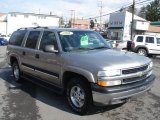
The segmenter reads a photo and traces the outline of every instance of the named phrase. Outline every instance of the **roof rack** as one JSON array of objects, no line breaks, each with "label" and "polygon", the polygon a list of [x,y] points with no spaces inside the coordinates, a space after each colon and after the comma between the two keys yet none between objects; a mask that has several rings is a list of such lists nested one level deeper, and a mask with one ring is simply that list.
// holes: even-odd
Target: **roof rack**
[{"label": "roof rack", "polygon": [[48,29],[48,27],[36,26],[38,27],[27,27],[16,29],[18,30],[22,30],[25,29],[23,30],[32,29],[38,29],[39,28]]}]

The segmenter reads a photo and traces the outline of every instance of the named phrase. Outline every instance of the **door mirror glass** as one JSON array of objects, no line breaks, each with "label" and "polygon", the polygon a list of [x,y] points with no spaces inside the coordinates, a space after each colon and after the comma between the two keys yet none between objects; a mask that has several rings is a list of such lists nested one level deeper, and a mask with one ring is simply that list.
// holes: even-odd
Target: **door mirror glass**
[{"label": "door mirror glass", "polygon": [[46,45],[44,51],[47,52],[58,53],[58,50],[56,50],[54,45]]}]

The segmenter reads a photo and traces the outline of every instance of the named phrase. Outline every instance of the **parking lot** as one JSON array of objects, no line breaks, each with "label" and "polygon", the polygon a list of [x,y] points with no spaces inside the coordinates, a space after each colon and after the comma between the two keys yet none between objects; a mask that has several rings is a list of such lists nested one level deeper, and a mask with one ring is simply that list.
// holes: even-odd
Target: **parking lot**
[{"label": "parking lot", "polygon": [[58,95],[44,88],[38,86],[27,81],[24,81],[23,84],[18,84],[14,82],[10,66],[6,63],[5,52],[6,47],[0,45],[0,120],[160,120],[160,71],[159,73],[160,67],[160,57],[152,58],[154,65],[154,73],[156,76],[156,81],[152,89],[146,94],[135,99],[131,100],[125,104],[121,105],[117,105],[105,107],[94,107],[94,108],[89,115],[81,116],[77,115],[70,109],[66,100],[64,96]]}]

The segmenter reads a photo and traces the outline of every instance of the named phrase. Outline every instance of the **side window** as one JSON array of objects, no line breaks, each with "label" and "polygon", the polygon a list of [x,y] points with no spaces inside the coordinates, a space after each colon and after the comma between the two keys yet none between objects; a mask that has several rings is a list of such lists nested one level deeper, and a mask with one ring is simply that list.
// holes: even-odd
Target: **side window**
[{"label": "side window", "polygon": [[160,38],[157,38],[157,44],[160,44]]},{"label": "side window", "polygon": [[44,31],[40,44],[40,48],[38,49],[43,50],[44,50],[44,49],[46,45],[54,45],[56,50],[58,50],[57,41],[54,33],[50,31]]},{"label": "side window", "polygon": [[28,36],[25,47],[35,49],[36,47],[37,42],[40,34],[40,31],[31,31]]},{"label": "side window", "polygon": [[14,45],[21,46],[23,40],[26,33],[26,30],[20,30],[15,32],[14,32],[11,37],[9,41],[10,46],[11,45]]},{"label": "side window", "polygon": [[154,37],[146,37],[146,43],[154,43]]},{"label": "side window", "polygon": [[137,42],[143,42],[143,36],[138,36],[137,38]]}]

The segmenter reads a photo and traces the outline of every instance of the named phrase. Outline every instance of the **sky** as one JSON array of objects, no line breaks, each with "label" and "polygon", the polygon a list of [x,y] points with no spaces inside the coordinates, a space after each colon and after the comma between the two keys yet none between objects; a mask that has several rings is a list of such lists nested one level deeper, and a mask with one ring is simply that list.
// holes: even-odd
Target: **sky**
[{"label": "sky", "polygon": [[[84,18],[84,19],[93,17],[99,15],[100,7],[100,1],[102,1],[102,8],[103,14],[111,12],[121,8],[122,7],[132,3],[133,0],[0,0],[0,12],[5,12],[3,13],[12,12],[18,12],[31,13],[35,13],[48,14],[51,12],[56,15],[61,16],[62,16],[66,19],[69,19],[71,15],[71,11],[69,10],[75,10],[75,14],[76,18]],[[138,1],[144,1],[142,0],[135,0]]]}]

